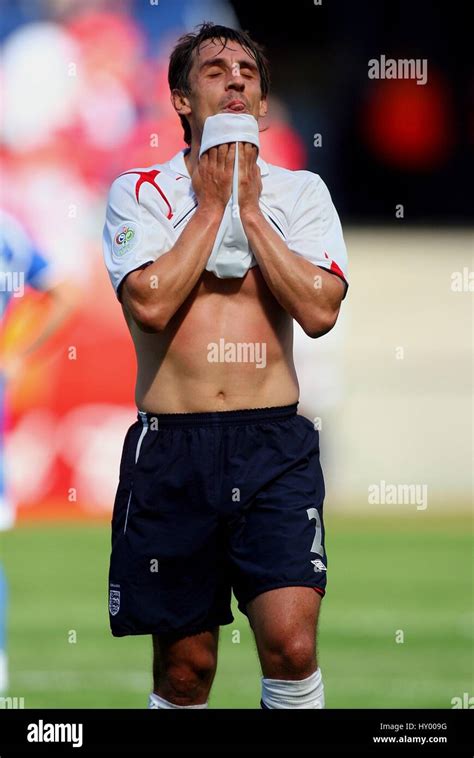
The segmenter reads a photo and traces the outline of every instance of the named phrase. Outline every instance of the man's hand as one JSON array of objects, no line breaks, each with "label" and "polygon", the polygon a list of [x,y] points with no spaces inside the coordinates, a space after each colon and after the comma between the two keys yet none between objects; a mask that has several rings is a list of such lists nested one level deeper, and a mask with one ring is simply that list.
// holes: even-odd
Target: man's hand
[{"label": "man's hand", "polygon": [[224,143],[224,144],[211,148],[204,153],[197,163],[192,175],[192,186],[200,207],[214,211],[219,210],[223,212],[229,200],[232,189],[233,170],[235,155],[235,143]]},{"label": "man's hand", "polygon": [[259,199],[262,189],[262,184],[260,168],[257,163],[258,151],[256,146],[251,143],[243,142],[239,142],[239,204],[241,217],[249,214],[260,213]]}]

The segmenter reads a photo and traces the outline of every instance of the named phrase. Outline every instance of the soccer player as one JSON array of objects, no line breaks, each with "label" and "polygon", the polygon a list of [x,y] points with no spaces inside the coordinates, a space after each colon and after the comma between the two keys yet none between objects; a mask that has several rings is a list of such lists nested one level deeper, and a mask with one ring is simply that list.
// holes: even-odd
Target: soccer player
[{"label": "soccer player", "polygon": [[[50,303],[45,321],[37,333],[29,335],[29,343],[20,350],[3,355],[0,367],[0,533],[14,526],[15,516],[14,503],[8,490],[5,467],[4,443],[6,423],[6,395],[8,382],[14,380],[19,374],[28,357],[46,341],[64,322],[76,305],[78,293],[64,278],[58,270],[39,250],[18,220],[9,213],[0,209],[0,319],[4,328],[8,319],[8,314],[18,298],[26,296],[28,287],[47,293]],[[6,633],[7,605],[7,579],[0,562],[0,693],[6,691],[8,686],[8,675]]]},{"label": "soccer player", "polygon": [[[147,704],[151,708],[206,708],[217,664],[219,626],[232,623],[231,590],[253,630],[262,670],[261,708],[324,708],[323,681],[315,644],[320,604],[325,593],[327,561],[323,517],[324,482],[319,460],[319,434],[310,420],[297,413],[299,390],[292,354],[293,318],[312,339],[325,334],[334,326],[346,289],[347,256],[338,215],[321,177],[308,171],[291,171],[266,163],[250,141],[223,142],[199,154],[206,118],[223,114],[248,114],[258,121],[266,114],[270,71],[262,48],[246,33],[207,23],[180,38],[170,57],[169,76],[172,103],[183,125],[187,147],[163,164],[129,170],[112,182],[104,232],[104,258],[135,346],[138,368],[135,398],[138,414],[125,437],[112,519],[112,547],[109,576],[109,610],[112,635],[151,634],[154,652],[154,687]],[[240,276],[219,276],[209,261],[231,195],[237,146],[239,217],[256,263]],[[224,237],[218,255],[228,264],[231,254]]]}]

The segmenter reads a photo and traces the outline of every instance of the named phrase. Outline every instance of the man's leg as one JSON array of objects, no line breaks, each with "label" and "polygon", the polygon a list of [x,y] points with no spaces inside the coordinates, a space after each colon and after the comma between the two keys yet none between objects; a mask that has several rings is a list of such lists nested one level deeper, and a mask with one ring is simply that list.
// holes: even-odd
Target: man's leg
[{"label": "man's leg", "polygon": [[247,611],[250,623],[253,630],[263,674],[261,707],[266,708],[307,708],[311,709],[324,708],[324,692],[321,673],[317,660],[316,645],[317,625],[322,597],[313,588],[292,586],[261,593],[247,604]]},{"label": "man's leg", "polygon": [[154,691],[150,696],[149,708],[160,708],[207,707],[208,696],[216,673],[218,648],[219,626],[211,630],[172,641],[163,636],[153,635],[153,669]]}]

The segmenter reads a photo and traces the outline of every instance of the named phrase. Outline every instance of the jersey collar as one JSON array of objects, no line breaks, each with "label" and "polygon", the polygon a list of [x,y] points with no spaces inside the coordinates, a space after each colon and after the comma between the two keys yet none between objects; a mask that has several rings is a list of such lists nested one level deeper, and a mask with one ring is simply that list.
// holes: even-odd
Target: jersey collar
[{"label": "jersey collar", "polygon": [[[191,149],[188,147],[181,150],[174,156],[170,159],[169,164],[170,168],[177,173],[190,179],[191,179],[185,163],[184,156]],[[269,174],[268,164],[259,156],[257,158],[257,163],[260,168],[262,177]]]}]

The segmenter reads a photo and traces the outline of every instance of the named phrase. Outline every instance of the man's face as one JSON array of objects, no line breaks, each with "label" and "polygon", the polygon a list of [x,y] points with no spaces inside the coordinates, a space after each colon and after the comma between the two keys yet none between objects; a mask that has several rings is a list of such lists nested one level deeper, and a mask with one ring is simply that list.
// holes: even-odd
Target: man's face
[{"label": "man's face", "polygon": [[227,41],[225,48],[221,40],[209,40],[202,44],[196,53],[189,76],[190,94],[184,100],[185,105],[182,112],[190,122],[193,133],[197,132],[201,135],[206,117],[220,113],[245,113],[253,115],[257,120],[266,114],[267,108],[266,99],[262,99],[259,71],[255,60],[238,43]]}]

